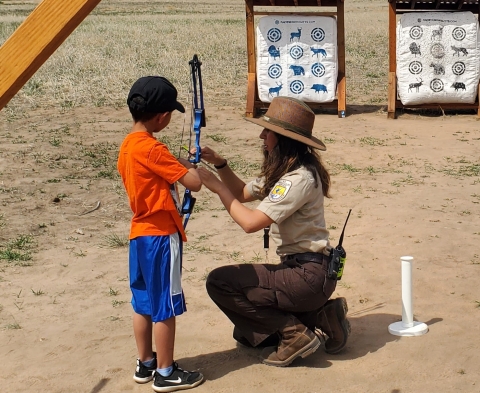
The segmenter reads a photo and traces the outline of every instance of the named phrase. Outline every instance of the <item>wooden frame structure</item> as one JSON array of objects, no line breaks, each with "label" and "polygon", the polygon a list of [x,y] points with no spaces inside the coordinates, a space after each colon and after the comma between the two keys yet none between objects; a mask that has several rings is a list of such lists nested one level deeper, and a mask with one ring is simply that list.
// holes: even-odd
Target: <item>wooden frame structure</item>
[{"label": "wooden frame structure", "polygon": [[389,0],[389,65],[388,88],[388,118],[396,119],[396,108],[455,109],[475,109],[480,118],[480,83],[475,104],[451,103],[453,104],[443,103],[437,104],[433,103],[417,105],[404,105],[397,97],[396,57],[396,38],[397,15],[400,14],[413,12],[438,11],[449,12],[470,11],[480,17],[480,0]]},{"label": "wooden frame structure", "polygon": [[[269,103],[262,102],[259,98],[256,75],[255,21],[255,16],[266,15],[300,15],[323,16],[335,16],[337,20],[338,73],[337,84],[337,99],[329,103],[307,103],[312,109],[325,108],[337,108],[339,117],[345,117],[346,111],[346,85],[345,62],[345,45],[344,0],[245,0],[246,6],[247,53],[248,69],[246,117],[256,117],[256,109],[268,109]],[[257,11],[253,10],[256,6],[277,8],[286,7],[336,7],[336,12],[312,12],[298,11],[299,12],[271,10],[272,12]]]},{"label": "wooden frame structure", "polygon": [[43,0],[7,40],[0,48],[0,111],[23,86],[97,5],[102,0]]}]

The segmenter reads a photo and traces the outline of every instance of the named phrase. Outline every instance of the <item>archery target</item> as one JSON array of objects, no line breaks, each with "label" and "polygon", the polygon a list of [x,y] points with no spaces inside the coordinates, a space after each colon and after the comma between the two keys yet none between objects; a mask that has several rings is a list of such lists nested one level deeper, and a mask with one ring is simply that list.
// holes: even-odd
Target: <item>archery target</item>
[{"label": "archery target", "polygon": [[290,48],[290,55],[292,58],[292,59],[296,60],[300,59],[303,55],[303,50],[301,46],[297,45],[294,46]]},{"label": "archery target", "polygon": [[454,39],[458,41],[462,41],[466,36],[466,32],[464,28],[460,27],[456,27],[458,28],[453,29],[452,35]]},{"label": "archery target", "polygon": [[325,73],[325,67],[320,63],[316,63],[312,65],[311,70],[313,75],[317,77],[322,77]]},{"label": "archery target", "polygon": [[455,62],[452,67],[452,71],[454,75],[463,75],[465,71],[466,67],[464,62],[458,61],[460,62]]},{"label": "archery target", "polygon": [[478,20],[472,12],[416,12],[408,14],[403,14],[397,25],[397,62],[396,66],[398,95],[403,104],[450,103],[474,103],[476,99],[480,77],[480,54],[479,25]]},{"label": "archery target", "polygon": [[413,26],[410,30],[409,34],[412,39],[417,40],[421,38],[423,34],[423,29],[419,26]]},{"label": "archery target", "polygon": [[418,61],[414,61],[410,63],[409,68],[410,73],[414,75],[417,75],[421,73],[423,69],[422,63]]},{"label": "archery target", "polygon": [[297,95],[303,92],[304,90],[304,84],[299,80],[295,80],[290,83],[290,90],[292,93]]},{"label": "archery target", "polygon": [[445,49],[443,45],[439,43],[436,43],[432,45],[430,49],[431,55],[436,59],[440,59],[444,57],[445,55]]},{"label": "archery target", "polygon": [[276,79],[281,76],[282,72],[282,69],[280,65],[278,64],[274,64],[270,66],[268,70],[268,74],[272,79]]},{"label": "archery target", "polygon": [[321,28],[314,28],[311,33],[311,37],[315,42],[319,42],[323,41],[325,37],[325,33],[323,29]]},{"label": "archery target", "polygon": [[336,18],[327,16],[274,15],[262,17],[259,21],[256,31],[257,71],[257,78],[259,98],[263,102],[270,102],[275,96],[288,96],[297,98],[306,102],[332,102],[336,97],[336,91],[338,71],[337,32]]},{"label": "archery target", "polygon": [[437,79],[433,79],[430,83],[430,87],[433,92],[437,93],[443,90],[444,86],[443,82],[439,79],[435,78]]}]

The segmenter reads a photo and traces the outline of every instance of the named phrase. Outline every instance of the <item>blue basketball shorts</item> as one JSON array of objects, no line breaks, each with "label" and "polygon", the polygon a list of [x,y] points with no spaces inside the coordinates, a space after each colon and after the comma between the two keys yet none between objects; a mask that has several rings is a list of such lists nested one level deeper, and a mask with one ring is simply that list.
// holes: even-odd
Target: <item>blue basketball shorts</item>
[{"label": "blue basketball shorts", "polygon": [[177,232],[171,235],[159,236],[143,236],[130,240],[129,251],[129,266],[130,286],[132,293],[131,303],[135,312],[139,314],[151,316],[152,322],[159,322],[180,315],[186,311],[186,306],[183,291],[181,285],[182,253],[182,243]]}]

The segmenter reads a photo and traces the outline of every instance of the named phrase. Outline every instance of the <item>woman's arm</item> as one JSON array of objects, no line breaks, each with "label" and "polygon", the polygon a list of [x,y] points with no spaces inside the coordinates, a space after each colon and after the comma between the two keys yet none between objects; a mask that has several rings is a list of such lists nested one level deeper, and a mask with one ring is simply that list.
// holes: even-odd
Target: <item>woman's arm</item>
[{"label": "woman's arm", "polygon": [[240,200],[236,198],[226,184],[205,168],[199,168],[198,171],[203,184],[213,192],[219,195],[220,199],[225,207],[227,211],[237,224],[247,233],[253,233],[266,227],[273,223],[272,219],[259,210],[256,209],[252,210],[242,204]]},{"label": "woman's arm", "polygon": [[216,166],[223,166],[216,169],[223,183],[239,202],[243,203],[255,200],[255,198],[247,191],[245,182],[236,175],[228,165],[228,161],[206,145],[202,150],[202,159]]}]

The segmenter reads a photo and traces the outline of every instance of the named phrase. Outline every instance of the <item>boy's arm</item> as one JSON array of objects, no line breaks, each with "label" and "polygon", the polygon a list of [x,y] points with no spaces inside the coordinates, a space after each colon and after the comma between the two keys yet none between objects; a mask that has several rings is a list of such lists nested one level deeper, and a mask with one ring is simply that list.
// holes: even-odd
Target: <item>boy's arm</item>
[{"label": "boy's arm", "polygon": [[191,163],[187,160],[182,158],[178,158],[179,162],[188,169],[188,172],[178,180],[184,187],[190,190],[195,192],[200,191],[202,184],[201,180],[196,169],[194,164]]}]

